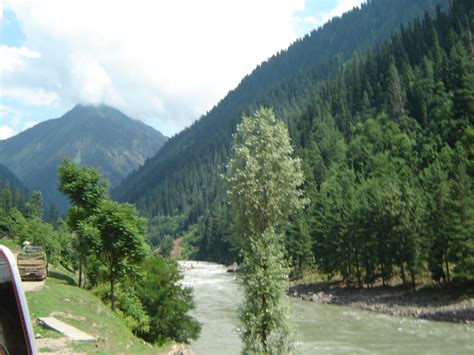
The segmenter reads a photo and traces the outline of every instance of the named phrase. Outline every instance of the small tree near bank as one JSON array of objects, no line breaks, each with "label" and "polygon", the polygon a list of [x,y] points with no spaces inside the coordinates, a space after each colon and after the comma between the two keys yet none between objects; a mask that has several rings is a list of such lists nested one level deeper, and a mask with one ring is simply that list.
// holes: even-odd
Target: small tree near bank
[{"label": "small tree near bank", "polygon": [[84,235],[97,235],[90,240],[96,241],[92,247],[96,254],[98,261],[104,265],[105,276],[110,285],[110,298],[112,310],[115,310],[115,287],[118,281],[122,280],[126,276],[136,275],[140,262],[144,259],[146,252],[144,238],[146,227],[146,219],[138,216],[135,206],[128,204],[115,202],[105,198],[99,205],[94,215],[89,218],[84,226]]},{"label": "small tree near bank", "polygon": [[76,238],[76,249],[79,256],[79,287],[83,285],[84,264],[91,252],[91,241],[81,231],[80,225],[94,214],[101,201],[106,197],[108,182],[102,178],[101,174],[97,169],[77,166],[70,159],[65,158],[58,168],[59,190],[68,198],[72,205],[68,212],[67,223],[71,231],[75,232]]},{"label": "small tree near bank", "polygon": [[135,207],[129,204],[119,203],[113,201],[106,195],[107,183],[102,177],[99,171],[93,168],[79,167],[66,158],[58,168],[59,180],[59,189],[68,197],[72,204],[68,212],[68,226],[76,233],[78,253],[80,260],[80,272],[79,285],[82,286],[83,265],[88,258],[94,257],[96,261],[104,266],[103,275],[110,284],[110,299],[112,310],[115,310],[115,285],[127,275],[132,275],[138,268],[146,253],[144,238],[146,227],[146,218],[139,217]]},{"label": "small tree near bank", "polygon": [[303,206],[302,191],[299,187],[304,183],[299,159],[293,157],[293,151],[287,129],[283,123],[276,120],[274,112],[270,109],[261,108],[251,117],[244,116],[234,135],[233,153],[227,168],[228,193],[234,216],[234,232],[243,256],[244,270],[242,277],[244,289],[244,302],[241,308],[240,317],[243,328],[241,336],[243,341],[242,353],[289,353],[293,347],[292,332],[286,293],[288,285],[288,266],[284,256],[284,229],[290,214]]}]

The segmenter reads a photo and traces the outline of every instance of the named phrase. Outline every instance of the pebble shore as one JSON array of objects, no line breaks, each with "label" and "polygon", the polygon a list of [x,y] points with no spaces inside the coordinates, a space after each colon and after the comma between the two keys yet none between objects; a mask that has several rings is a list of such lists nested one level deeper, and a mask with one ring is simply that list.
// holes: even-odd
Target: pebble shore
[{"label": "pebble shore", "polygon": [[348,306],[386,314],[408,317],[470,324],[474,324],[474,298],[461,298],[445,293],[409,292],[401,288],[381,287],[375,287],[370,289],[349,287],[333,286],[322,283],[316,284],[296,285],[289,288],[289,295],[307,301]]}]

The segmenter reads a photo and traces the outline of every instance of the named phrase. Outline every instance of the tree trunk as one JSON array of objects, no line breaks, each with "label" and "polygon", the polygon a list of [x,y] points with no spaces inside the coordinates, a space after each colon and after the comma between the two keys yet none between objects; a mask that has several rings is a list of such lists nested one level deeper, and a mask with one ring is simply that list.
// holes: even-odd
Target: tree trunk
[{"label": "tree trunk", "polygon": [[409,265],[409,270],[411,278],[411,283],[413,292],[416,292],[416,287],[415,272],[413,267]]},{"label": "tree trunk", "polygon": [[363,285],[361,277],[360,267],[358,257],[356,257],[356,271],[357,281],[360,289]]},{"label": "tree trunk", "polygon": [[446,269],[447,283],[448,285],[451,282],[449,269],[448,256],[448,251],[446,247],[445,252],[445,265]]},{"label": "tree trunk", "polygon": [[[268,330],[268,326],[266,321],[265,319],[262,323],[261,332],[261,336],[263,348],[265,353],[268,353],[267,344]],[[265,311],[267,307],[265,295],[262,295],[262,309],[264,312],[264,318],[266,313]]]},{"label": "tree trunk", "polygon": [[349,280],[353,281],[352,266],[352,243],[349,243],[348,260],[348,276]]},{"label": "tree trunk", "polygon": [[111,308],[113,312],[115,309],[115,297],[114,292],[115,280],[113,279],[111,279],[111,293],[110,297],[111,301]]},{"label": "tree trunk", "polygon": [[83,265],[83,287],[86,288],[87,286],[87,279],[86,275],[87,269],[87,258],[84,258]]},{"label": "tree trunk", "polygon": [[382,282],[383,286],[386,286],[385,277],[385,270],[383,264],[383,263],[380,264],[381,272]]},{"label": "tree trunk", "polygon": [[404,264],[402,261],[400,265],[401,268],[401,272],[403,287],[406,287],[406,278]]},{"label": "tree trunk", "polygon": [[110,294],[111,308],[113,312],[115,309],[115,296],[114,292],[115,282],[115,276],[113,272],[113,268],[111,266],[110,271],[110,287],[111,285]]},{"label": "tree trunk", "polygon": [[83,258],[81,255],[80,259],[79,272],[79,281],[78,281],[80,289],[82,286],[82,280],[83,264]]}]

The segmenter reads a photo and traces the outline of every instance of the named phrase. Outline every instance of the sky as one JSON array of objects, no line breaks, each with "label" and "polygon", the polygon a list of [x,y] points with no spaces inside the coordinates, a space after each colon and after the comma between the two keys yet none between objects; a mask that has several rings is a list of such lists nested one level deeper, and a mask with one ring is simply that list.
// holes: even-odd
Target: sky
[{"label": "sky", "polygon": [[0,140],[8,138],[45,120],[59,117],[77,104],[110,105],[170,136],[179,132],[208,111],[260,63],[327,21],[361,4],[362,0],[36,0],[0,0]]}]

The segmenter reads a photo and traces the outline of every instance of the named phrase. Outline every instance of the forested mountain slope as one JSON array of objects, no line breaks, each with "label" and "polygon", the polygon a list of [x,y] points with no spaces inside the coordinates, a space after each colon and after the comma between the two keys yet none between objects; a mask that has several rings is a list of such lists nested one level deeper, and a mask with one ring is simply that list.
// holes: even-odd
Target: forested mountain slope
[{"label": "forested mountain slope", "polygon": [[249,101],[239,101],[241,87],[232,92],[206,116],[166,145],[162,151],[126,180],[122,196],[129,196],[146,214],[181,214],[179,218],[156,217],[152,222],[150,232],[154,242],[159,241],[165,229],[170,235],[183,233],[194,257],[228,262],[240,257],[232,248],[231,213],[225,200],[223,183],[218,174],[223,171],[230,149],[231,133],[242,112],[250,112],[260,105],[271,106],[288,125],[297,153],[302,159],[306,179],[305,190],[310,202],[305,211],[294,215],[286,229],[287,254],[295,274],[314,260],[320,272],[329,278],[338,275],[348,282],[370,285],[380,280],[384,285],[396,277],[415,288],[418,277],[428,271],[434,280],[448,284],[454,279],[474,279],[474,127],[474,3],[469,0],[454,0],[449,12],[436,11],[435,17],[425,15],[397,31],[388,40],[365,52],[356,51],[348,61],[336,55],[267,88]]},{"label": "forested mountain slope", "polygon": [[[364,54],[356,54],[332,77],[323,81],[313,90],[311,99],[302,105],[302,113],[292,115],[288,122],[298,156],[302,157],[306,179],[305,192],[311,202],[303,213],[294,214],[286,229],[287,255],[295,273],[314,261],[320,272],[330,278],[337,276],[350,283],[369,286],[380,280],[385,285],[395,278],[415,288],[420,276],[428,271],[433,280],[447,284],[457,281],[474,279],[474,42],[472,34],[474,19],[474,2],[466,0],[455,0],[449,14],[439,12],[435,19],[427,16],[392,36],[391,40]],[[238,258],[238,254],[232,251],[232,235],[230,231],[231,216],[226,203],[216,203],[189,240],[198,248],[197,256],[219,260]]]},{"label": "forested mountain slope", "polygon": [[306,191],[312,202],[304,214],[295,216],[287,231],[288,253],[296,269],[313,257],[320,271],[330,277],[338,274],[345,280],[369,285],[380,279],[384,285],[395,276],[415,287],[417,278],[428,270],[434,280],[449,284],[454,279],[474,279],[474,43],[472,33],[474,21],[474,2],[466,0],[453,1],[450,14],[438,13],[436,18],[425,17],[393,36],[391,40],[361,56],[356,54],[335,77],[321,83],[309,103],[293,129],[299,155],[303,157],[307,181]]},{"label": "forested mountain slope", "polygon": [[157,152],[167,139],[161,133],[137,120],[133,120],[117,110],[106,106],[84,106],[78,105],[60,118],[43,122],[15,136],[4,141],[0,141],[0,162],[9,168],[23,181],[30,191],[36,190],[42,192],[44,201],[46,206],[53,202],[60,207],[65,207],[65,200],[57,190],[57,166],[64,156],[70,157],[76,163],[97,167],[106,178],[110,179],[112,186],[116,185],[129,173],[143,164],[146,158],[151,156]]},{"label": "forested mountain slope", "polygon": [[1,222],[2,212],[12,207],[15,207],[21,209],[28,198],[27,193],[27,189],[19,179],[6,167],[0,164],[0,237],[1,237],[3,223]]},{"label": "forested mountain slope", "polygon": [[5,166],[4,165],[0,165],[0,183],[7,184],[11,187],[17,189],[26,190],[25,186],[23,184],[13,172]]},{"label": "forested mountain slope", "polygon": [[143,213],[150,216],[184,214],[188,223],[195,223],[222,193],[222,185],[219,178],[219,173],[227,160],[232,133],[243,112],[250,112],[260,104],[271,105],[277,109],[286,120],[295,113],[299,114],[318,82],[336,72],[342,65],[343,61],[357,49],[367,48],[386,38],[400,27],[400,23],[406,23],[426,11],[433,13],[438,3],[446,8],[448,1],[410,0],[374,0],[328,23],[321,28],[295,43],[286,51],[280,53],[258,67],[206,115],[169,141],[157,155],[146,162],[142,168],[128,176],[120,187],[113,192],[117,199],[134,202]]}]

